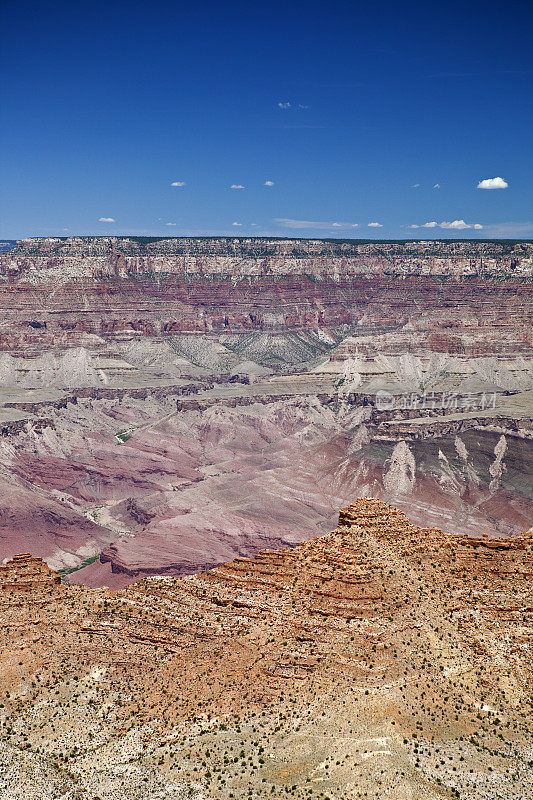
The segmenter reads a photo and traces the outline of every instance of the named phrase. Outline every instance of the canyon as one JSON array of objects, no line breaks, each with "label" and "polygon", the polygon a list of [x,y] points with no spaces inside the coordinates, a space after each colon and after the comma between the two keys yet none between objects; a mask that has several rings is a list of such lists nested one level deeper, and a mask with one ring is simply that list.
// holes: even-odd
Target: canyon
[{"label": "canyon", "polygon": [[183,575],[267,548],[289,547],[332,529],[338,507],[358,495],[380,497],[408,512],[413,522],[476,536],[512,537],[529,527],[531,518],[532,355],[531,300],[532,242],[486,241],[365,242],[356,240],[196,239],[144,239],[135,236],[25,239],[0,254],[0,560],[25,551],[41,557],[68,582],[118,588],[149,574]]},{"label": "canyon", "polygon": [[7,243],[0,258],[0,797],[30,800],[221,800],[293,797],[302,800],[454,800],[525,800],[533,785],[532,671],[533,579],[533,432],[532,241],[387,241],[217,238],[50,237]]}]

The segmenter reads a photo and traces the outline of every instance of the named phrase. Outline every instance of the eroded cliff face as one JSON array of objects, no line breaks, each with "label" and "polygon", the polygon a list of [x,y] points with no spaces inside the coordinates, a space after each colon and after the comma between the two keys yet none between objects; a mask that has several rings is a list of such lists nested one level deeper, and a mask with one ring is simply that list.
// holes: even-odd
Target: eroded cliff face
[{"label": "eroded cliff face", "polygon": [[409,509],[414,522],[472,534],[512,537],[528,526],[531,516],[532,361],[531,242],[371,242],[303,240],[78,238],[25,240],[0,257],[0,560],[24,549],[41,556],[75,582],[117,588],[151,573],[182,575],[269,547],[290,546],[331,528],[336,509],[350,497],[372,494]]},{"label": "eroded cliff face", "polygon": [[96,237],[88,238],[22,240],[10,253],[0,255],[0,301],[12,326],[56,334],[75,331],[110,336],[132,331],[149,336],[211,331],[282,330],[347,325],[359,322],[368,308],[375,323],[393,327],[419,308],[445,308],[450,305],[478,312],[483,322],[518,313],[514,299],[528,300],[528,281],[533,265],[533,245],[472,242],[338,243],[301,240],[143,240]]},{"label": "eroded cliff face", "polygon": [[[438,524],[477,537],[481,531],[496,537],[515,535],[530,524],[533,508],[528,477],[531,467],[531,442],[511,430],[512,417],[473,419],[468,411],[454,423],[465,428],[458,433],[440,434],[443,416],[425,418],[424,438],[395,439],[395,429],[407,423],[379,423],[392,414],[354,400],[345,403],[313,382],[308,375],[265,383],[220,385],[179,400],[179,410],[173,397],[103,399],[84,398],[45,412],[50,422],[36,431],[33,415],[25,414],[22,431],[0,438],[0,553],[5,558],[23,549],[45,558],[54,569],[73,570],[66,579],[87,585],[119,587],[156,572],[179,576],[266,548],[288,547],[332,528],[336,509],[350,497],[371,493],[401,505],[419,525]],[[495,422],[506,425],[506,432],[494,430]]]},{"label": "eroded cliff face", "polygon": [[[467,537],[413,525],[401,511],[373,498],[362,498],[342,509],[335,531],[289,549],[259,552],[253,559],[236,559],[210,571],[180,579],[156,575],[118,592],[57,585],[57,577],[43,564],[36,570],[35,559],[24,555],[2,567],[9,579],[0,589],[1,631],[2,755],[13,786],[27,798],[56,797],[69,790],[81,798],[230,798],[247,792],[256,799],[289,793],[296,798],[443,798],[524,800],[532,783],[532,614],[533,539],[529,533],[509,541]],[[41,578],[32,585],[31,600],[18,579],[31,573]]]},{"label": "eroded cliff face", "polygon": [[514,267],[517,259],[531,257],[532,242],[523,240],[488,240],[458,239],[410,241],[406,240],[320,239],[246,237],[182,237],[71,236],[67,237],[33,237],[18,241],[11,252],[42,256],[59,255],[105,257],[112,255],[139,256],[214,256],[249,258],[344,258],[364,256],[379,257],[386,261],[396,257],[449,257],[476,260],[482,259],[479,264],[491,263],[495,260],[512,258]]}]

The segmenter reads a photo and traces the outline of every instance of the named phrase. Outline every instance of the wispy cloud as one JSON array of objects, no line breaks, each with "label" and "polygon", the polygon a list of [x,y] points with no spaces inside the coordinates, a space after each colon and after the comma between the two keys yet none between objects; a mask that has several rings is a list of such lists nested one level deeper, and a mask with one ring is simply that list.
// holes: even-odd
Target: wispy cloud
[{"label": "wispy cloud", "polygon": [[441,187],[439,183],[435,183],[437,184],[434,184],[433,188],[436,189],[440,189]]},{"label": "wispy cloud", "polygon": [[232,226],[242,226],[242,223],[237,221],[234,221],[232,224]]},{"label": "wispy cloud", "polygon": [[336,222],[302,220],[283,218],[277,218],[273,221],[284,227],[296,229],[315,229],[326,230],[335,228],[350,229],[358,227],[358,223]]},{"label": "wispy cloud", "polygon": [[279,109],[286,110],[294,109],[299,111],[306,110],[310,107],[307,104],[299,103],[296,104],[290,101],[281,101],[276,104]]},{"label": "wispy cloud", "polygon": [[530,238],[533,234],[533,220],[528,222],[502,222],[493,224],[485,227],[486,233],[492,237],[513,238]]},{"label": "wispy cloud", "polygon": [[236,190],[240,190],[245,189],[244,185],[238,184],[232,184],[230,187],[230,189]]},{"label": "wispy cloud", "polygon": [[418,188],[420,187],[420,183],[416,183],[412,185],[411,184],[410,188]]},{"label": "wispy cloud", "polygon": [[492,178],[486,179],[480,181],[477,185],[477,189],[504,189],[508,188],[508,184],[503,178],[499,177]]},{"label": "wispy cloud", "polygon": [[274,186],[274,181],[270,180],[266,180],[264,183],[264,186],[270,187]]},{"label": "wispy cloud", "polygon": [[114,218],[108,217],[102,217],[97,221],[108,223],[114,223],[116,220]]},{"label": "wispy cloud", "polygon": [[166,222],[165,225],[168,226],[175,226],[178,224],[175,222]]},{"label": "wispy cloud", "polygon": [[370,222],[369,224],[368,222],[368,227],[371,227],[380,228],[384,226],[378,222]]},{"label": "wispy cloud", "polygon": [[172,187],[183,187],[187,185],[185,181],[173,181],[171,184]]}]

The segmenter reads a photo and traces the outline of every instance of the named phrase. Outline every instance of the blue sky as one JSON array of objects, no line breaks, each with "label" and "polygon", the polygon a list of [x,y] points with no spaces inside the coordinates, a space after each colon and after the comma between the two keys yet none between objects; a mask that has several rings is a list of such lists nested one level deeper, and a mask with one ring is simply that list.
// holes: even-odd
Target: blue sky
[{"label": "blue sky", "polygon": [[[95,2],[87,3],[17,1],[3,4],[2,19],[0,163],[2,182],[1,237],[90,234],[186,235],[217,234],[384,238],[533,237],[533,112],[532,4],[528,2],[314,2],[266,3]],[[507,188],[476,188],[482,180],[501,178]]]}]

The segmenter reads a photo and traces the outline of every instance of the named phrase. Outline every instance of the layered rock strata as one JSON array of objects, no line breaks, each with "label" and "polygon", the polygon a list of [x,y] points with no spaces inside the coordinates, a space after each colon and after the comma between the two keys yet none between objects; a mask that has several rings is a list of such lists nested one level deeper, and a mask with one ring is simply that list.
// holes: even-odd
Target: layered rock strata
[{"label": "layered rock strata", "polygon": [[65,789],[103,798],[180,797],[197,790],[205,798],[227,798],[247,792],[256,799],[288,792],[297,798],[332,796],[344,800],[363,797],[436,798],[526,798],[531,784],[533,733],[531,726],[533,537],[529,534],[514,540],[473,539],[414,526],[403,513],[379,500],[364,497],[342,510],[335,531],[289,550],[264,552],[185,579],[155,576],[116,593],[64,586],[36,585],[30,603],[25,592],[0,591],[2,663],[0,681],[4,704],[2,736],[6,745],[24,756],[17,778],[37,760],[43,776],[62,777]]},{"label": "layered rock strata", "polygon": [[42,591],[51,590],[62,581],[60,576],[49,568],[47,564],[39,557],[35,557],[30,554],[17,554],[11,559],[0,565],[0,590],[17,593],[21,592],[34,593]]},{"label": "layered rock strata", "polygon": [[268,548],[290,546],[331,528],[335,510],[349,497],[372,494],[410,510],[412,520],[474,535],[514,536],[528,524],[533,500],[530,488],[532,419],[531,242],[488,241],[392,242],[250,239],[147,239],[131,237],[72,237],[23,240],[0,256],[0,560],[22,549],[43,557],[72,581],[117,587],[154,572],[178,576]]},{"label": "layered rock strata", "polygon": [[[0,302],[11,324],[18,326],[19,336],[49,338],[51,334],[82,332],[111,337],[133,332],[147,336],[213,331],[282,330],[353,324],[363,319],[365,310],[372,308],[381,325],[396,325],[419,308],[471,307],[473,312],[489,323],[510,315],[522,325],[523,303],[531,302],[529,280],[533,263],[531,243],[520,243],[506,247],[497,242],[483,243],[416,243],[333,243],[296,240],[287,244],[269,240],[211,240],[210,247],[200,240],[162,240],[144,243],[133,239],[75,239],[23,240],[9,253],[0,255]],[[522,311],[515,305],[514,297],[521,297]]]}]

